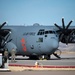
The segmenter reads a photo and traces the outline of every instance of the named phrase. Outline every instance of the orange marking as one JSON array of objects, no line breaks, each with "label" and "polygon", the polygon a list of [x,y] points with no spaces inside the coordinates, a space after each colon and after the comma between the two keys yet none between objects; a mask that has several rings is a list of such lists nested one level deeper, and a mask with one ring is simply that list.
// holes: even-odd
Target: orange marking
[{"label": "orange marking", "polygon": [[23,51],[26,51],[26,44],[25,46],[26,43],[24,38],[21,39],[22,47]]},{"label": "orange marking", "polygon": [[21,40],[22,43],[25,43],[25,39],[23,37]]},{"label": "orange marking", "polygon": [[26,47],[23,47],[23,50],[26,51]]}]

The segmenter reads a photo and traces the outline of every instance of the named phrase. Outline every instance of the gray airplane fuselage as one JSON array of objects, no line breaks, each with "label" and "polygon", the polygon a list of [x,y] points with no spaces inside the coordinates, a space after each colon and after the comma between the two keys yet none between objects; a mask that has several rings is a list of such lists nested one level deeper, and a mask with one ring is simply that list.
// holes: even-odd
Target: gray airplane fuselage
[{"label": "gray airplane fuselage", "polygon": [[[10,29],[11,31],[11,33],[9,39],[12,39],[11,43],[14,43],[12,44],[14,45],[8,43],[6,46],[8,48],[9,52],[12,50],[9,50],[15,46],[17,49],[17,54],[22,55],[28,55],[26,56],[33,55],[50,55],[55,52],[59,45],[59,41],[57,33],[55,32],[53,28],[50,28],[50,26],[4,26],[3,29]],[[9,44],[9,46],[7,45]]]}]

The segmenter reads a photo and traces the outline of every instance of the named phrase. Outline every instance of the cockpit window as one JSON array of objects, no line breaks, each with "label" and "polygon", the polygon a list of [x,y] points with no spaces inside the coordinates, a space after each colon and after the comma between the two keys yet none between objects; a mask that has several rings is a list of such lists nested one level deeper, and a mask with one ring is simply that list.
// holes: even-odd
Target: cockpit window
[{"label": "cockpit window", "polygon": [[49,32],[50,31],[45,31],[45,34],[48,34]]},{"label": "cockpit window", "polygon": [[40,29],[37,35],[44,35],[44,29]]},{"label": "cockpit window", "polygon": [[38,34],[36,35],[40,35],[49,34],[55,34],[55,31],[49,30],[47,31],[43,30],[39,30]]},{"label": "cockpit window", "polygon": [[55,35],[55,31],[49,31],[49,33],[54,33]]},{"label": "cockpit window", "polygon": [[38,32],[38,35],[44,35],[44,32]]},{"label": "cockpit window", "polygon": [[54,33],[51,31],[49,31],[49,33]]}]

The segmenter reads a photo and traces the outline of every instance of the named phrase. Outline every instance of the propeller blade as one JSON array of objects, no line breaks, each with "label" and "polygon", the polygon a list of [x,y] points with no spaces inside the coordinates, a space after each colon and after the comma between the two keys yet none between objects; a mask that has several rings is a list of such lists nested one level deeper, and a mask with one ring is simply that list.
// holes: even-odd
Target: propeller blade
[{"label": "propeller blade", "polygon": [[5,21],[0,27],[0,30],[6,23]]},{"label": "propeller blade", "polygon": [[66,39],[66,44],[67,46],[70,38],[70,37],[69,35]]},{"label": "propeller blade", "polygon": [[4,37],[0,35],[0,38],[4,40],[5,42],[5,38]]},{"label": "propeller blade", "polygon": [[12,41],[12,39],[10,39],[10,40],[6,42],[6,40],[3,44],[2,47],[3,47],[8,43]]},{"label": "propeller blade", "polygon": [[65,34],[60,34],[59,37],[60,42],[61,41],[64,35]]},{"label": "propeller blade", "polygon": [[66,28],[66,30],[67,30],[73,21],[71,20],[68,24]]},{"label": "propeller blade", "polygon": [[6,38],[6,41],[10,35],[9,33]]},{"label": "propeller blade", "polygon": [[4,41],[2,43],[3,48],[7,42],[7,40],[10,35],[9,33],[5,39],[3,36],[0,36]]},{"label": "propeller blade", "polygon": [[55,53],[53,53],[54,56],[60,59],[62,57],[59,56]]},{"label": "propeller blade", "polygon": [[54,25],[61,30],[63,29],[55,23]]},{"label": "propeller blade", "polygon": [[62,25],[63,29],[65,29],[64,18],[62,18]]},{"label": "propeller blade", "polygon": [[7,40],[7,43],[11,42],[12,40],[11,38],[8,42]]},{"label": "propeller blade", "polygon": [[75,31],[74,29],[69,35],[70,36],[67,36],[66,43],[67,45],[69,41],[71,36]]}]

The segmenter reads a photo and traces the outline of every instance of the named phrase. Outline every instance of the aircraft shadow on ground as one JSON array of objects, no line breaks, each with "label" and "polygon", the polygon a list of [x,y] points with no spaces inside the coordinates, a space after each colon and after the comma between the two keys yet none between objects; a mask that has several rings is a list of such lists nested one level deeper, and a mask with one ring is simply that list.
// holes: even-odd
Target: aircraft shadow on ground
[{"label": "aircraft shadow on ground", "polygon": [[[57,58],[52,58],[48,60],[65,60],[69,59],[67,60],[74,59],[75,61],[75,57],[64,57],[59,59]],[[15,60],[37,60],[39,59],[35,59],[25,58],[15,58]],[[11,60],[11,58],[8,59]]]}]

